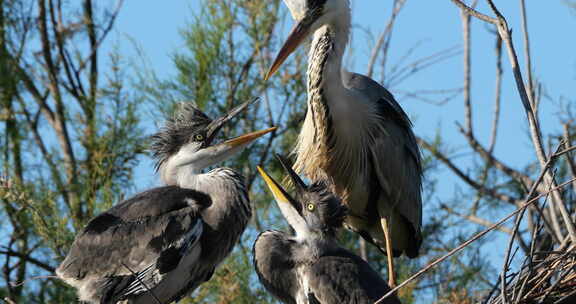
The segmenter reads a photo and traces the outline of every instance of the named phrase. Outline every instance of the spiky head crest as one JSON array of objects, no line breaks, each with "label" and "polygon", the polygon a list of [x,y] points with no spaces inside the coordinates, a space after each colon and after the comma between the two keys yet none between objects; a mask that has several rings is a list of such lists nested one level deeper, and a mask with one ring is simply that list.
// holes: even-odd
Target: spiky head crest
[{"label": "spiky head crest", "polygon": [[175,113],[171,118],[167,119],[164,126],[155,134],[151,138],[152,142],[151,147],[155,161],[156,159],[155,169],[158,170],[169,158],[180,150],[182,146],[191,141],[197,136],[201,136],[205,141],[207,138],[207,129],[212,120],[191,102],[182,102],[176,105]]}]

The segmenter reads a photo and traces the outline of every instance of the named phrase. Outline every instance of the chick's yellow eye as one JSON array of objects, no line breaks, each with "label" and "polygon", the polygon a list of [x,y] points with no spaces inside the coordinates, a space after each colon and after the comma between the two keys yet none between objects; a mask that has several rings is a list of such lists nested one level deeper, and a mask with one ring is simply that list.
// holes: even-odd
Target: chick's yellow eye
[{"label": "chick's yellow eye", "polygon": [[314,204],[309,204],[308,203],[307,208],[309,211],[314,211],[315,207]]},{"label": "chick's yellow eye", "polygon": [[204,136],[200,134],[196,134],[194,138],[196,141],[200,141],[204,140]]}]

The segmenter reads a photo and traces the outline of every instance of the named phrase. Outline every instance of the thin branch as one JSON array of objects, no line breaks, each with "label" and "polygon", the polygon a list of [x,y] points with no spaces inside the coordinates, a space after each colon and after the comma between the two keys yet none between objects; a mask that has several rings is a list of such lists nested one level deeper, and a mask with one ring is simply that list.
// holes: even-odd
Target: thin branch
[{"label": "thin branch", "polygon": [[110,15],[110,17],[107,26],[103,27],[102,33],[99,38],[96,42],[91,49],[91,53],[87,57],[81,61],[77,72],[81,72],[86,66],[90,61],[90,59],[95,51],[99,48],[110,32],[111,31],[123,4],[124,0],[118,0],[115,8]]},{"label": "thin branch", "polygon": [[[489,227],[493,225],[493,223],[489,221],[474,215],[468,215],[462,214],[451,208],[445,205],[440,205],[440,209],[444,210],[450,214],[451,214],[474,223],[485,227]],[[500,231],[509,235],[512,235],[513,231],[510,228],[503,226],[496,228],[496,230]]]},{"label": "thin branch", "polygon": [[[511,32],[505,19],[496,7],[492,0],[487,0],[488,4],[493,12],[496,16],[496,18],[489,17],[480,13],[469,7],[459,0],[451,0],[456,5],[470,14],[489,23],[496,25],[499,34],[506,46],[508,51],[508,55],[516,83],[518,92],[527,116],[529,124],[531,137],[536,154],[542,169],[545,166],[546,158],[543,146],[539,124],[532,107],[534,103],[524,84],[522,74],[520,70],[516,53],[511,36]],[[552,192],[552,204],[549,205],[551,213],[555,213],[555,208],[558,208],[573,243],[576,243],[576,229],[571,219],[561,195],[556,192]],[[545,185],[550,184],[553,189],[557,188],[556,183],[548,172],[545,176]]]},{"label": "thin branch", "polygon": [[387,58],[387,52],[388,50],[393,27],[395,23],[396,18],[398,14],[405,4],[406,0],[394,0],[393,9],[391,15],[387,24],[384,30],[380,35],[378,39],[376,44],[372,50],[368,65],[367,74],[368,77],[372,77],[374,66],[380,50],[384,43],[384,47],[382,51],[384,63],[382,68],[385,69],[385,61]]},{"label": "thin branch", "polygon": [[36,144],[40,151],[42,156],[47,163],[50,169],[51,174],[54,181],[58,190],[61,194],[64,202],[70,211],[71,207],[68,194],[68,191],[63,182],[59,171],[57,166],[54,162],[50,154],[42,136],[38,131],[37,121],[40,110],[34,119],[32,118],[30,113],[28,112],[26,104],[22,98],[18,93],[17,98],[19,102],[27,124],[29,128],[32,132],[33,138]]},{"label": "thin branch", "polygon": [[55,269],[55,268],[33,257],[28,254],[23,253],[14,251],[8,249],[6,250],[0,250],[0,254],[6,255],[9,256],[17,257],[33,264],[51,273],[54,273]]},{"label": "thin branch", "polygon": [[500,113],[501,89],[503,71],[502,70],[502,40],[500,36],[496,35],[496,43],[495,47],[496,59],[496,82],[495,86],[494,107],[492,126],[491,130],[491,134],[488,149],[488,153],[491,155],[495,147]]},{"label": "thin branch", "polygon": [[[569,154],[565,154],[566,161],[572,177],[576,177],[576,164],[574,161],[573,157]],[[571,146],[571,136],[569,128],[569,124],[565,123],[563,125],[563,138],[566,145],[567,146]],[[576,184],[573,185],[575,191],[576,193]]]},{"label": "thin branch", "polygon": [[45,64],[45,69],[48,75],[50,91],[54,99],[56,105],[56,109],[54,117],[55,122],[54,127],[56,134],[62,148],[62,153],[64,160],[65,166],[67,170],[68,182],[73,185],[76,177],[76,164],[75,157],[67,127],[65,113],[65,108],[58,84],[59,80],[57,74],[58,69],[55,65],[52,59],[51,44],[48,33],[47,20],[48,19],[45,4],[43,0],[38,0],[39,14],[38,20],[42,52]]},{"label": "thin branch", "polygon": [[[514,242],[514,238],[517,234],[520,224],[525,213],[526,209],[524,209],[517,215],[514,226],[513,231],[509,239],[508,247],[506,253],[504,260],[503,267],[501,274],[501,295],[502,303],[504,304],[508,303],[508,300],[506,290],[506,285],[507,281],[506,279],[507,275],[507,271],[509,267],[510,255]],[[535,187],[529,192],[535,193],[537,187]],[[527,254],[528,252],[526,249],[525,251]],[[548,198],[548,196],[545,197]]]},{"label": "thin branch", "polygon": [[[490,7],[498,19],[497,26],[499,34],[506,45],[508,50],[509,58],[515,78],[518,90],[528,118],[531,136],[537,157],[540,163],[541,167],[545,167],[546,158],[542,142],[539,124],[531,105],[535,104],[527,90],[524,83],[511,37],[511,33],[505,19],[495,6],[492,0],[487,0]],[[565,204],[561,196],[558,192],[552,192],[552,199],[551,210],[558,208],[573,243],[576,243],[576,228],[570,217]],[[549,172],[545,175],[545,184],[550,184],[552,188],[556,188],[556,183]]]},{"label": "thin branch", "polygon": [[[461,14],[463,38],[463,65],[464,69],[463,82],[463,95],[464,103],[465,117],[466,133],[473,134],[472,112],[471,97],[471,80],[470,82],[471,74],[471,61],[470,63],[471,52],[470,43],[471,45],[470,36],[470,15],[466,13],[466,11],[462,9]],[[475,0],[472,5],[473,8],[476,5],[477,1]]]},{"label": "thin branch", "polygon": [[456,4],[459,8],[463,10],[467,13],[477,18],[489,23],[496,24],[497,20],[497,19],[488,16],[483,14],[468,6],[459,0],[450,0],[455,4]]},{"label": "thin branch", "polygon": [[[555,160],[559,155],[554,154],[547,162],[544,168],[526,197],[525,202],[521,207],[483,231],[478,233],[468,240],[455,248],[443,256],[439,258],[410,277],[400,284],[391,290],[376,302],[375,304],[381,303],[384,299],[393,294],[398,290],[448,258],[454,254],[460,251],[489,232],[495,229],[514,216],[532,204],[538,201],[539,198],[544,196],[551,192],[538,195],[535,195],[538,184],[541,183],[548,171],[553,165]],[[555,189],[551,189],[551,191],[559,190],[566,185],[576,180],[572,179],[562,184]]]},{"label": "thin branch", "polygon": [[[533,87],[532,66],[531,61],[530,45],[528,27],[526,11],[525,0],[520,0],[521,15],[523,36],[524,40],[524,49],[526,65],[527,84],[527,90],[533,101],[535,98]],[[531,105],[535,108],[537,108],[535,104]]]},{"label": "thin branch", "polygon": [[[526,202],[519,208],[491,226],[483,231],[478,233],[468,240],[452,250],[443,256],[437,259],[424,268],[419,271],[394,288],[392,289],[377,301],[373,304],[378,304],[401,288],[405,286],[420,276],[448,258],[482,237],[511,218],[516,215],[529,206],[534,203],[538,201],[538,199],[548,194],[549,193],[544,193],[546,194],[541,194]],[[576,179],[573,179],[561,184],[556,188],[551,191],[557,191],[561,189],[565,186],[575,181]]]},{"label": "thin branch", "polygon": [[450,169],[461,179],[468,184],[481,193],[502,201],[507,202],[514,205],[518,205],[518,200],[505,194],[499,193],[496,190],[488,188],[484,185],[477,182],[472,178],[466,174],[459,168],[445,155],[439,151],[433,146],[431,144],[420,138],[417,138],[419,145],[427,150]]}]

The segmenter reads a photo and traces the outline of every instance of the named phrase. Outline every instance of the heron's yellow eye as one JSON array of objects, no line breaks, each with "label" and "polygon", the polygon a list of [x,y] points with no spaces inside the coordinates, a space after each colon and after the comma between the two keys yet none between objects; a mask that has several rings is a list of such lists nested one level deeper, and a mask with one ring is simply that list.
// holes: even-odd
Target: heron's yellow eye
[{"label": "heron's yellow eye", "polygon": [[315,207],[315,205],[311,203],[307,205],[307,209],[310,211],[314,211]]},{"label": "heron's yellow eye", "polygon": [[200,134],[196,134],[194,138],[196,141],[200,141],[204,140],[204,136]]}]

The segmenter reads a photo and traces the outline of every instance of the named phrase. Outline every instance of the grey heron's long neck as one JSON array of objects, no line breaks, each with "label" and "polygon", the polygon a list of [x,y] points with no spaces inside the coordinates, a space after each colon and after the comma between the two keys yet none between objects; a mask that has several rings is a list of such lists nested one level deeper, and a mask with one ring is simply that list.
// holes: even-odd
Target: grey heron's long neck
[{"label": "grey heron's long neck", "polygon": [[308,107],[311,110],[316,122],[325,124],[329,118],[330,107],[334,105],[329,104],[333,99],[327,97],[327,92],[337,92],[343,90],[342,73],[342,61],[349,34],[349,25],[345,22],[335,25],[327,25],[322,27],[315,32],[314,37],[309,56],[308,74]]},{"label": "grey heron's long neck", "polygon": [[298,171],[304,173],[313,180],[324,178],[326,176],[320,176],[321,172],[325,172],[329,162],[329,148],[334,142],[334,132],[331,111],[335,111],[337,99],[331,98],[345,92],[342,80],[342,60],[349,34],[349,24],[345,21],[335,25],[325,25],[315,32],[309,55],[309,61],[307,73],[308,79],[308,87],[307,116],[296,147],[297,159],[295,166]]},{"label": "grey heron's long neck", "polygon": [[[199,191],[203,191],[210,195],[212,202],[211,206],[205,209],[202,213],[202,218],[205,224],[202,248],[205,259],[219,264],[228,254],[237,243],[244,230],[245,230],[252,215],[249,199],[243,176],[228,168],[216,168],[204,175],[198,183]],[[216,247],[212,244],[220,244]]]}]

